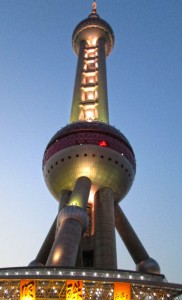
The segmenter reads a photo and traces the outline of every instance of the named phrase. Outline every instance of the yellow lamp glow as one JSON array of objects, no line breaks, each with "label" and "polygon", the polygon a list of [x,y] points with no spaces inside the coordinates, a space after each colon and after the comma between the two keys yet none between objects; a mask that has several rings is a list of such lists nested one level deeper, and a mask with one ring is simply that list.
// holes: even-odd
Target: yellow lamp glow
[{"label": "yellow lamp glow", "polygon": [[36,298],[36,294],[35,281],[33,280],[21,280],[20,283],[20,300],[35,300]]},{"label": "yellow lamp glow", "polygon": [[95,118],[94,111],[93,109],[89,109],[85,111],[86,120],[93,120]]},{"label": "yellow lamp glow", "polygon": [[61,245],[59,248],[58,246],[55,250],[55,252],[53,256],[53,261],[55,264],[59,261],[62,254],[62,250]]},{"label": "yellow lamp glow", "polygon": [[89,92],[88,94],[87,92],[87,97],[89,100],[93,100],[95,95],[94,92]]},{"label": "yellow lamp glow", "polygon": [[95,78],[93,77],[88,77],[88,82],[90,83],[94,83],[95,82]]},{"label": "yellow lamp glow", "polygon": [[68,280],[66,284],[66,300],[82,300],[83,298],[82,292],[83,286],[83,281],[77,280]]},{"label": "yellow lamp glow", "polygon": [[118,283],[114,283],[114,300],[130,300],[131,298],[131,288],[130,284],[121,283],[117,282]]},{"label": "yellow lamp glow", "polygon": [[97,37],[94,37],[91,42],[91,45],[96,46],[97,41]]}]

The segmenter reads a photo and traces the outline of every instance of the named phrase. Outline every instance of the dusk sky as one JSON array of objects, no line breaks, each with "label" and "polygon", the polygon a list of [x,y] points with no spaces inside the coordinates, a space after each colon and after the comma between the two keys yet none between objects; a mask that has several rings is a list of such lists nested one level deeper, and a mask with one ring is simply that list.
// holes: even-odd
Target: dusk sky
[{"label": "dusk sky", "polygon": [[[130,142],[136,155],[137,169],[135,181],[129,193],[120,204],[123,210],[150,256],[157,260],[168,281],[182,283],[182,15],[182,0],[97,0],[98,14],[111,25],[115,34],[115,44],[112,52],[107,60],[107,70],[110,124],[121,130]],[[0,139],[1,143],[0,152],[0,204],[0,267],[26,266],[34,259],[57,213],[58,204],[46,187],[42,174],[42,159],[45,148],[52,136],[69,122],[77,58],[72,49],[71,38],[74,27],[90,13],[92,0],[0,0]],[[118,268],[122,269],[135,270],[135,265],[118,235],[117,237]]]}]

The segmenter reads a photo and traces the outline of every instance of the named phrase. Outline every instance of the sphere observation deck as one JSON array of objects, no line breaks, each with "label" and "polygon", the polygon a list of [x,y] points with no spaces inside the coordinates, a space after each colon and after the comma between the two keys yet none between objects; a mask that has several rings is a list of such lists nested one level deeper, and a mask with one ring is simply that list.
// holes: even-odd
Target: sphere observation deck
[{"label": "sphere observation deck", "polygon": [[105,186],[109,187],[114,191],[115,201],[118,201],[124,197],[129,190],[133,182],[136,169],[135,158],[133,150],[127,139],[125,137],[121,132],[112,126],[101,122],[76,122],[66,126],[57,132],[50,141],[45,150],[43,162],[43,172],[46,183],[50,191],[56,199],[59,199],[61,190],[65,189],[72,190],[73,188],[73,183],[81,176],[86,176],[92,180],[92,190],[94,193],[100,188]]}]

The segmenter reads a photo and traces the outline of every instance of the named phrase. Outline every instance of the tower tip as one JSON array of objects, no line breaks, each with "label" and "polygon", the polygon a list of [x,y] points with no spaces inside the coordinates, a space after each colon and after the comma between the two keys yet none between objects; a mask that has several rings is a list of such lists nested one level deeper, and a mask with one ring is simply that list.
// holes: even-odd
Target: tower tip
[{"label": "tower tip", "polygon": [[92,4],[92,13],[96,13],[97,6],[96,1],[97,0],[94,0]]}]

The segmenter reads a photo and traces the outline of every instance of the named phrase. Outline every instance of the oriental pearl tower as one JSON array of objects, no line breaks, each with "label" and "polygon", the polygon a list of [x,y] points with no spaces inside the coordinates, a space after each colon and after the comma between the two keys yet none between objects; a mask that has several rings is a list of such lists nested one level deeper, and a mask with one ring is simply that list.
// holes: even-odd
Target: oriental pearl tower
[{"label": "oriental pearl tower", "polygon": [[110,25],[98,15],[95,0],[92,5],[92,11],[88,17],[79,23],[73,31],[72,40],[73,48],[78,58],[70,119],[70,123],[58,131],[52,138],[46,147],[43,159],[43,173],[46,184],[50,192],[59,204],[58,214],[37,256],[30,266],[50,266],[90,268],[94,269],[117,270],[115,227],[121,237],[136,265],[136,271],[160,274],[160,269],[158,263],[150,257],[118,204],[126,195],[130,189],[135,178],[136,168],[135,156],[131,145],[125,136],[118,130],[109,124],[106,66],[106,59],[110,54],[114,45],[114,34]]}]

